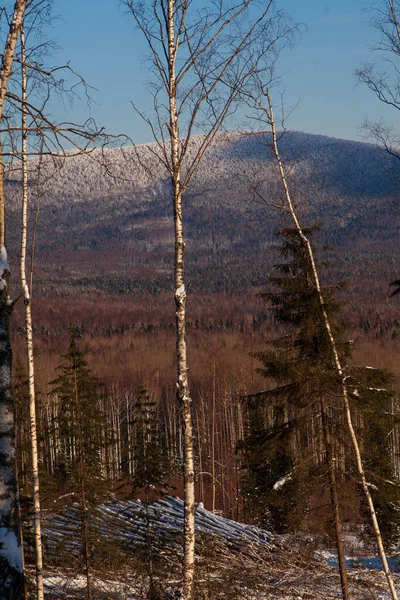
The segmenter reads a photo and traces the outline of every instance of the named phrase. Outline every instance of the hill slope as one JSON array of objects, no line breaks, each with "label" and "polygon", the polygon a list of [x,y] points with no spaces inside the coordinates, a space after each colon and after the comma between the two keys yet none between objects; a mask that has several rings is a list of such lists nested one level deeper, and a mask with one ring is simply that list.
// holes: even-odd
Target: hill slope
[{"label": "hill slope", "polygon": [[[137,291],[155,292],[172,288],[173,230],[170,189],[166,172],[155,158],[156,143],[133,148],[96,150],[88,157],[70,157],[59,171],[55,172],[53,162],[45,162],[42,173],[46,182],[40,202],[41,207],[37,239],[39,263],[45,265],[39,274],[45,289],[78,287],[120,293]],[[263,284],[275,257],[270,247],[275,243],[274,230],[284,222],[277,207],[281,200],[281,188],[277,172],[268,147],[268,136],[261,134],[241,134],[233,132],[219,135],[204,160],[184,199],[184,216],[188,246],[188,275],[193,289],[208,292],[238,292]],[[321,222],[325,230],[320,240],[334,247],[333,261],[339,277],[370,272],[369,278],[379,276],[388,281],[395,275],[398,263],[397,236],[399,207],[398,193],[387,174],[387,170],[400,172],[400,162],[393,158],[384,158],[372,145],[288,131],[281,141],[281,150],[290,174],[290,183],[304,223]],[[20,173],[10,171],[7,189],[11,244],[16,246],[18,238]],[[202,140],[198,137],[193,139],[189,154],[193,156]],[[265,204],[257,203],[254,198],[255,188],[265,200]],[[31,160],[32,182],[37,163]]]}]

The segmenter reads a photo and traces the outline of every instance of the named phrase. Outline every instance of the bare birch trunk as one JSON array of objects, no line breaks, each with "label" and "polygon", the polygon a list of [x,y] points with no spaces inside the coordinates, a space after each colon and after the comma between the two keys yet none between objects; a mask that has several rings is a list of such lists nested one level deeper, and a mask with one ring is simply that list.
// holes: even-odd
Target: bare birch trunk
[{"label": "bare birch trunk", "polygon": [[192,411],[187,372],[186,323],[186,292],[184,283],[183,256],[184,247],[182,221],[181,202],[181,195],[174,193],[175,237],[176,235],[175,250],[176,255],[175,262],[175,293],[177,340],[176,346],[178,379],[177,386],[177,394],[181,409],[183,430],[184,478],[184,554],[183,577],[183,600],[189,600],[193,599],[194,563],[195,537],[194,521],[195,517],[194,468],[193,435]]},{"label": "bare birch trunk", "polygon": [[277,137],[272,104],[269,92],[265,91],[268,102],[269,119],[272,131],[272,143],[273,151],[277,161],[286,199],[287,206],[296,228],[305,246],[313,273],[314,281],[318,295],[325,328],[331,347],[334,365],[341,385],[341,392],[346,422],[355,454],[357,469],[360,478],[363,491],[368,505],[373,529],[383,567],[390,591],[393,600],[398,599],[391,572],[389,568],[381,534],[373,502],[364,471],[357,437],[354,429],[347,390],[346,379],[342,367],[326,310],[317,270],[311,245],[302,228],[293,205],[283,165],[277,145]]},{"label": "bare birch trunk", "polygon": [[44,600],[43,573],[43,558],[41,532],[41,518],[37,435],[35,383],[35,370],[33,348],[33,339],[30,292],[27,281],[26,270],[27,227],[28,193],[27,152],[27,130],[25,101],[26,103],[27,85],[25,61],[26,57],[24,29],[22,25],[21,32],[22,89],[22,160],[23,182],[23,193],[21,239],[21,255],[20,260],[22,295],[24,299],[25,311],[26,345],[28,365],[29,410],[32,468],[32,489],[34,510],[33,517],[34,534],[36,558],[36,578],[37,600]]},{"label": "bare birch trunk", "polygon": [[177,395],[181,410],[183,430],[184,453],[184,534],[183,581],[183,600],[191,600],[193,596],[194,568],[195,534],[194,522],[195,510],[193,430],[191,400],[188,382],[187,349],[186,344],[186,302],[187,298],[184,280],[184,255],[185,245],[183,232],[182,209],[182,191],[179,157],[179,129],[176,96],[176,64],[177,42],[175,38],[174,16],[175,10],[175,0],[168,0],[168,36],[169,96],[170,130],[173,199],[175,234],[175,300],[177,337],[176,344],[178,381],[177,386]]},{"label": "bare birch trunk", "polygon": [[[24,598],[24,585],[22,553],[18,531],[17,486],[15,463],[14,403],[12,395],[11,381],[12,373],[12,354],[9,331],[9,327],[13,306],[9,296],[8,283],[10,272],[5,243],[4,192],[0,199],[0,600],[18,600]],[[2,120],[5,97],[10,77],[16,46],[26,7],[26,0],[17,0],[14,7],[14,12],[1,62],[0,83],[0,121]],[[1,184],[0,191],[4,190]]]}]

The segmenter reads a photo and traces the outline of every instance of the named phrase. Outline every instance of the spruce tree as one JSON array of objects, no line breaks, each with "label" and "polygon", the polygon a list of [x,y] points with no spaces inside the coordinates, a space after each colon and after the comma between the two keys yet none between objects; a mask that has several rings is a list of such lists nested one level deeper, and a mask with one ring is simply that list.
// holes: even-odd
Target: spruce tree
[{"label": "spruce tree", "polygon": [[[359,435],[364,461],[364,467],[380,526],[381,532],[385,545],[388,549],[393,550],[397,547],[400,530],[400,483],[395,474],[394,463],[398,458],[394,456],[390,444],[390,435],[393,429],[399,425],[400,418],[394,405],[394,396],[391,390],[394,377],[385,370],[369,367],[350,368],[348,378],[354,410],[357,414],[359,425]],[[364,534],[368,541],[374,541],[374,536],[368,517],[368,508],[360,489],[360,509],[361,515],[364,519]]]},{"label": "spruce tree", "polygon": [[58,425],[61,451],[57,454],[56,476],[65,487],[75,493],[80,505],[81,517],[82,554],[87,584],[87,599],[92,600],[93,596],[91,571],[92,567],[90,524],[90,506],[98,500],[104,484],[99,467],[102,440],[100,432],[106,428],[102,408],[104,397],[104,387],[100,381],[92,375],[84,353],[78,346],[76,332],[71,330],[67,354],[63,358],[63,363],[57,368],[58,377],[51,382],[51,395],[57,397],[59,406],[58,417]]},{"label": "spruce tree", "polygon": [[[269,342],[267,349],[256,354],[262,365],[259,370],[271,385],[271,389],[248,397],[250,413],[258,412],[258,417],[252,419],[242,446],[248,473],[245,482],[248,495],[248,506],[253,509],[256,504],[265,503],[263,511],[268,517],[265,521],[281,532],[299,529],[307,519],[313,476],[321,472],[321,466],[325,461],[326,450],[324,446],[321,413],[321,401],[328,403],[327,414],[331,414],[333,409],[337,410],[336,396],[338,387],[337,377],[332,365],[331,350],[324,329],[321,325],[321,311],[305,249],[297,231],[293,229],[284,229],[279,234],[283,241],[280,251],[284,261],[275,267],[275,274],[268,279],[273,290],[260,295],[271,307],[275,323],[283,334]],[[342,334],[345,324],[340,317],[340,303],[335,298],[336,293],[344,286],[340,284],[324,289],[327,310],[334,324],[336,337]],[[347,345],[342,343],[341,352],[343,356],[347,353]],[[255,419],[258,424],[256,429],[250,425]],[[314,228],[309,228],[306,233],[311,235]]]},{"label": "spruce tree", "polygon": [[[342,407],[340,401],[340,383],[334,363],[331,346],[323,320],[318,293],[313,280],[311,267],[303,240],[296,229],[285,229],[280,232],[283,241],[280,251],[284,261],[276,266],[274,275],[268,279],[273,289],[261,295],[271,307],[275,322],[285,334],[269,342],[267,350],[256,354],[262,365],[260,371],[269,382],[270,389],[247,398],[250,411],[250,418],[246,436],[241,445],[246,470],[245,487],[248,498],[248,507],[279,531],[295,530],[308,525],[311,497],[321,495],[324,486],[329,485],[332,514],[341,572],[343,597],[349,598],[341,530],[340,499],[339,488],[357,476],[351,453],[347,447]],[[343,284],[322,288],[325,306],[342,364],[345,365],[349,385],[354,385],[352,412],[359,425],[359,437],[363,446],[369,480],[380,481],[374,490],[374,498],[385,524],[383,533],[387,535],[398,520],[396,506],[397,486],[393,477],[393,464],[387,452],[382,452],[394,421],[390,414],[391,394],[383,385],[388,383],[388,376],[380,370],[350,367],[351,344],[343,341],[346,324],[341,315],[341,304],[336,297]],[[358,496],[353,499],[353,504],[358,505],[362,496],[360,487]],[[309,228],[303,232],[309,239],[315,228]],[[375,384],[370,380],[374,371]]]},{"label": "spruce tree", "polygon": [[138,493],[143,492],[148,503],[152,491],[158,494],[161,487],[165,486],[168,473],[168,463],[165,450],[162,446],[162,442],[159,429],[159,423],[156,404],[150,397],[144,385],[139,390],[134,409],[134,443],[135,471],[133,481],[133,492]]}]

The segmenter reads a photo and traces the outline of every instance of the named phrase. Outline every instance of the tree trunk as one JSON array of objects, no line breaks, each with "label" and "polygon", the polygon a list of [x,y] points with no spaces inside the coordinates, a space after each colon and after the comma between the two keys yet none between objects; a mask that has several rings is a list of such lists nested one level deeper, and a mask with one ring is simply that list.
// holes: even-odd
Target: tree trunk
[{"label": "tree trunk", "polygon": [[350,600],[349,592],[342,534],[342,526],[340,514],[336,477],[332,444],[329,428],[325,398],[323,394],[320,400],[322,425],[325,449],[328,466],[330,490],[332,514],[334,519],[336,544],[337,548],[338,559],[340,576],[343,600]]},{"label": "tree trunk", "polygon": [[193,596],[194,566],[195,534],[194,520],[195,516],[194,465],[193,438],[192,410],[188,382],[187,371],[186,324],[186,294],[183,275],[183,252],[184,248],[181,205],[181,194],[174,194],[175,198],[174,206],[176,243],[175,244],[175,283],[176,287],[175,294],[177,337],[176,345],[178,378],[177,387],[177,395],[181,410],[183,430],[184,478],[184,554],[183,577],[183,600],[191,600]]},{"label": "tree trunk", "polygon": [[[12,373],[12,353],[10,341],[9,328],[13,305],[8,295],[8,282],[10,274],[5,243],[4,195],[2,194],[0,201],[0,600],[21,600],[24,596],[24,583],[20,537],[18,533],[17,486],[15,463],[14,403],[12,395],[11,381]],[[1,62],[0,83],[0,121],[2,120],[5,97],[9,81],[19,32],[21,27],[26,6],[26,0],[17,0],[14,7],[14,12]]]},{"label": "tree trunk", "polygon": [[22,556],[18,526],[17,489],[15,466],[14,421],[14,405],[11,387],[12,361],[12,353],[9,336],[9,323],[13,307],[8,296],[8,273],[5,250],[3,245],[2,250],[1,268],[3,272],[0,279],[0,283],[3,287],[0,298],[0,600],[18,600],[24,598],[24,581],[22,565]]},{"label": "tree trunk", "polygon": [[389,568],[373,501],[366,478],[362,462],[360,450],[356,434],[354,429],[347,390],[346,379],[342,367],[326,310],[312,248],[310,242],[304,233],[293,205],[283,165],[277,145],[277,137],[271,98],[267,89],[266,94],[269,107],[269,118],[272,130],[273,146],[273,151],[277,161],[286,199],[287,206],[296,228],[304,244],[311,266],[325,328],[331,348],[333,357],[333,363],[336,370],[341,388],[341,393],[347,426],[355,454],[357,470],[360,478],[362,487],[369,509],[373,529],[383,567],[390,591],[392,600],[398,599],[391,572]]},{"label": "tree trunk", "polygon": [[170,130],[171,152],[171,180],[173,191],[173,201],[175,236],[175,299],[177,335],[176,344],[177,366],[177,397],[180,405],[183,429],[184,507],[184,547],[183,570],[183,600],[193,600],[194,567],[195,533],[194,520],[195,516],[194,463],[192,409],[188,381],[187,351],[186,344],[186,291],[184,281],[184,253],[185,245],[183,232],[182,209],[182,193],[179,154],[179,132],[176,93],[176,44],[174,22],[175,0],[168,0],[168,37],[169,97]]},{"label": "tree trunk", "polygon": [[23,181],[23,193],[21,239],[21,256],[20,260],[22,293],[24,298],[25,312],[26,344],[28,367],[29,409],[32,470],[32,489],[34,510],[33,519],[36,560],[36,582],[37,600],[44,600],[43,573],[43,558],[41,532],[41,518],[38,458],[35,381],[35,373],[31,308],[30,291],[27,283],[26,268],[27,227],[28,193],[27,152],[27,136],[26,109],[25,105],[27,90],[25,59],[26,58],[24,29],[22,25],[21,32],[22,89],[22,159]]}]

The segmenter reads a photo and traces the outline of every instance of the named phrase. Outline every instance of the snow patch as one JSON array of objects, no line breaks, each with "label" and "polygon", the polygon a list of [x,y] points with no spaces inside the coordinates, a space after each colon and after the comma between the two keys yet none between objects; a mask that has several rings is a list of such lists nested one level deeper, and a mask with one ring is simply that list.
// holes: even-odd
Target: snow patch
[{"label": "snow patch", "polygon": [[7,252],[5,246],[1,244],[0,249],[0,291],[4,290],[7,284],[7,282],[4,276],[6,272],[10,273],[10,268],[8,262]]},{"label": "snow patch", "polygon": [[4,557],[11,567],[17,570],[22,573],[22,557],[21,548],[19,545],[17,537],[13,531],[11,531],[4,527],[0,527],[0,556]]},{"label": "snow patch", "polygon": [[0,250],[0,263],[3,263],[8,270],[9,270],[7,251],[5,246],[3,245],[1,245]]},{"label": "snow patch", "polygon": [[8,263],[7,251],[4,245],[1,245],[0,250],[0,276],[2,277],[5,271],[11,272],[10,271],[10,267]]},{"label": "snow patch", "polygon": [[273,490],[280,490],[287,482],[291,480],[291,474],[288,474],[278,479],[273,486]]}]

